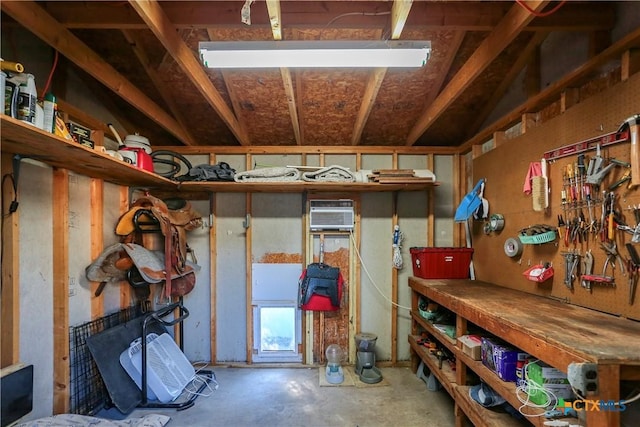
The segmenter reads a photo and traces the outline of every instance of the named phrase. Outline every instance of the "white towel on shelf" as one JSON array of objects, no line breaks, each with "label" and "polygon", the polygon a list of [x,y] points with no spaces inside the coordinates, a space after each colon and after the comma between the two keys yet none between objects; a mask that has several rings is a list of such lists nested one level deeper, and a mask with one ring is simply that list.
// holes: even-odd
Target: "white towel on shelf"
[{"label": "white towel on shelf", "polygon": [[306,172],[302,174],[302,180],[310,182],[355,182],[357,177],[348,169],[341,166],[332,165],[313,172]]},{"label": "white towel on shelf", "polygon": [[233,179],[237,182],[264,182],[297,181],[300,177],[300,173],[297,168],[289,167],[270,167],[266,168],[261,168],[243,172],[236,173]]}]

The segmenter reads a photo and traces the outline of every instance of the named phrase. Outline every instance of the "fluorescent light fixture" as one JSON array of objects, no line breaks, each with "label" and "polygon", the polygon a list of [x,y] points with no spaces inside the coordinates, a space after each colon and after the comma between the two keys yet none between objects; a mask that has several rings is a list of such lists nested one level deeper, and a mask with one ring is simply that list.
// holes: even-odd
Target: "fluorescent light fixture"
[{"label": "fluorescent light fixture", "polygon": [[207,68],[270,68],[353,67],[357,68],[390,67],[423,67],[430,57],[431,45],[430,41],[415,41],[394,40],[390,41],[243,41],[221,42],[199,42],[200,57]]}]

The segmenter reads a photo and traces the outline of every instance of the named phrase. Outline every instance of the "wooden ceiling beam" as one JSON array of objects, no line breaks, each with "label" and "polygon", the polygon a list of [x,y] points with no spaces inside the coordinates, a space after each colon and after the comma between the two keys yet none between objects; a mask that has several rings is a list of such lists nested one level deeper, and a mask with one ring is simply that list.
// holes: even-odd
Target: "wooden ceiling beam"
[{"label": "wooden ceiling beam", "polygon": [[[413,13],[408,17],[407,26],[425,26],[435,29],[453,29],[467,31],[490,31],[501,19],[509,8],[509,2],[444,2],[420,1],[412,6]],[[332,18],[345,13],[362,12],[362,15],[346,16],[332,26],[375,26],[380,27],[387,24],[387,16],[370,14],[389,10],[387,1],[359,1],[355,2],[335,1],[287,1],[280,17],[290,26],[311,26],[324,27]],[[42,3],[49,13],[68,28],[117,29],[147,29],[146,24],[130,8],[122,7],[121,2],[58,2],[51,1]],[[613,5],[602,2],[586,5],[569,2],[551,16],[534,19],[524,31],[587,31],[612,29],[615,21],[615,11]],[[178,28],[200,28],[226,26],[244,26],[240,21],[241,2],[167,1],[162,4],[169,20]],[[270,25],[270,15],[264,10],[255,7],[252,11],[252,27]]]},{"label": "wooden ceiling beam", "polygon": [[150,61],[145,51],[142,46],[142,41],[136,31],[128,30],[124,29],[122,32],[125,38],[131,47],[134,53],[138,59],[142,67],[166,104],[170,111],[182,127],[184,133],[189,138],[188,145],[198,145],[195,139],[187,129],[189,128],[180,110],[177,106],[171,94],[157,71],[150,65]]},{"label": "wooden ceiling beam", "polygon": [[282,20],[280,2],[279,0],[266,0],[266,3],[272,32],[274,41],[282,40]]},{"label": "wooden ceiling beam", "polygon": [[189,143],[189,137],[183,131],[179,123],[110,65],[35,3],[31,1],[5,1],[0,4],[2,10],[38,37],[58,51],[86,72],[106,86],[185,144]]},{"label": "wooden ceiling beam", "polygon": [[[523,29],[535,16],[518,4],[512,6],[509,11],[495,28],[485,39],[437,97],[426,109],[418,119],[407,137],[406,145],[413,145],[421,136],[458,98],[489,65],[520,33]],[[531,1],[527,2],[533,11],[540,11],[550,2],[547,0]]]},{"label": "wooden ceiling beam", "polygon": [[434,84],[433,88],[427,95],[425,101],[425,105],[430,105],[442,90],[446,78],[451,68],[455,58],[466,34],[466,31],[456,31],[453,36],[450,45],[447,49],[446,55],[442,62],[443,62],[443,66],[441,67],[441,71],[436,78]]},{"label": "wooden ceiling beam", "polygon": [[[294,135],[297,145],[302,145],[302,142],[294,87],[290,70],[287,68],[280,68],[283,85],[286,97]],[[280,2],[279,0],[266,0],[267,8],[269,16],[271,28],[274,40],[278,41],[282,39],[282,20]]]},{"label": "wooden ceiling beam", "polygon": [[130,4],[143,19],[154,34],[176,61],[190,80],[229,128],[241,145],[246,145],[250,143],[247,134],[238,122],[235,116],[215,87],[194,53],[180,37],[157,1],[141,1],[129,0]]},{"label": "wooden ceiling beam", "polygon": [[492,92],[491,98],[484,104],[484,108],[477,114],[476,119],[473,123],[467,130],[468,137],[475,135],[503,97],[506,92],[515,80],[519,74],[530,61],[537,50],[548,35],[545,31],[539,33],[535,33],[504,77],[496,90]]},{"label": "wooden ceiling beam", "polygon": [[402,32],[408,19],[409,13],[412,8],[413,0],[395,0],[392,6],[391,15],[391,39],[395,40],[399,39]]},{"label": "wooden ceiling beam", "polygon": [[[356,145],[360,142],[364,129],[376,100],[379,91],[387,71],[387,67],[381,67],[375,69],[370,72],[368,81],[366,86],[361,105],[359,109],[351,139],[351,145]],[[414,0],[395,0],[392,6],[391,17],[391,38],[395,40],[399,39],[408,17]]]},{"label": "wooden ceiling beam", "polygon": [[614,43],[603,51],[547,87],[536,95],[514,109],[504,116],[485,128],[460,146],[460,153],[466,153],[475,145],[482,144],[490,139],[494,132],[508,128],[520,120],[525,113],[537,111],[552,102],[558,100],[563,90],[569,87],[576,87],[585,81],[592,71],[621,55],[627,50],[640,47],[640,28],[633,31]]}]

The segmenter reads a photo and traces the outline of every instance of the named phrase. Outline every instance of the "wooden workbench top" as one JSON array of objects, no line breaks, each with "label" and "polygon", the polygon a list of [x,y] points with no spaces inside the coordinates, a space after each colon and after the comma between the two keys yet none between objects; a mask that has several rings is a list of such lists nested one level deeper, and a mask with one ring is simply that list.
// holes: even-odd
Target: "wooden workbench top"
[{"label": "wooden workbench top", "polygon": [[408,281],[411,288],[515,346],[565,371],[570,362],[594,362],[600,364],[626,365],[640,367],[640,322],[633,321],[547,298],[499,286],[486,282],[461,279],[422,279],[413,276]]}]

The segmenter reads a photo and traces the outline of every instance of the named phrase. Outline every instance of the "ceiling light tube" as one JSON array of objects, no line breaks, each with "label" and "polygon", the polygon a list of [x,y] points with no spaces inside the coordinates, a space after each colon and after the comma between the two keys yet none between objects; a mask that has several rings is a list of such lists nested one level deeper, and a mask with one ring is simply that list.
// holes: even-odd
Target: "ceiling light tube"
[{"label": "ceiling light tube", "polygon": [[325,68],[342,67],[364,68],[381,67],[423,67],[430,57],[431,45],[430,41],[415,41],[393,40],[391,41],[263,41],[199,42],[199,48],[202,61],[207,68],[308,68],[321,67]]}]

